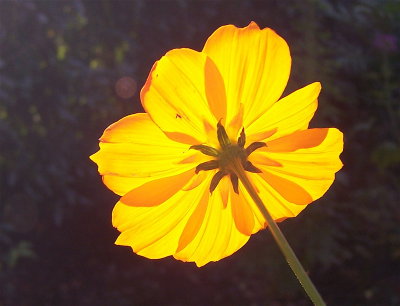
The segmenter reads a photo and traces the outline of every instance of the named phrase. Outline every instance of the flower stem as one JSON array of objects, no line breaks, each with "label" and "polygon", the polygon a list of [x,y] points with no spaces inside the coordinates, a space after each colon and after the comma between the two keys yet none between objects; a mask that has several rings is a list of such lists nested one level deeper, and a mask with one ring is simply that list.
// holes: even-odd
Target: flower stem
[{"label": "flower stem", "polygon": [[303,288],[313,303],[318,306],[326,306],[326,305],[322,298],[309,277],[283,234],[264,205],[262,201],[248,177],[239,160],[231,164],[231,168],[238,177],[247,191],[254,201],[267,222],[268,227],[292,270],[301,284]]}]

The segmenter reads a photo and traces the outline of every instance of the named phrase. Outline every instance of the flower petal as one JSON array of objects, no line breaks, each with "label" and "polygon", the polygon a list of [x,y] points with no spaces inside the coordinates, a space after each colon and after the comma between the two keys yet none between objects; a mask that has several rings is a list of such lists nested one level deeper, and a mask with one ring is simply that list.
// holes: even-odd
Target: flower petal
[{"label": "flower petal", "polygon": [[[266,147],[259,149],[259,151],[263,151],[271,153],[281,153],[298,151],[304,149],[314,149],[321,153],[333,153],[336,157],[332,160],[338,161],[337,156],[343,151],[343,134],[337,128],[314,128],[295,132],[289,135],[268,142]],[[310,151],[300,151],[306,154],[312,152]],[[304,158],[303,154],[302,157],[294,156],[298,158]]]},{"label": "flower petal", "polygon": [[[98,165],[98,169],[103,178],[104,183],[112,190],[118,194],[123,195],[134,188],[151,180],[167,177],[182,173],[194,168],[200,162],[204,159],[201,153],[189,149],[188,145],[170,140],[154,123],[147,114],[141,113],[125,117],[107,128],[100,139],[100,150],[90,157]],[[190,160],[191,162],[180,163],[183,160]]]},{"label": "flower petal", "polygon": [[221,199],[223,204],[223,207],[226,208],[228,204],[229,198],[229,194],[232,188],[232,184],[229,178],[229,176],[224,176],[219,183],[217,187],[218,187],[216,191],[216,192],[220,192]]},{"label": "flower petal", "polygon": [[150,181],[130,191],[121,198],[119,201],[129,206],[153,206],[158,205],[164,202],[173,195],[184,187],[190,179],[196,175],[193,168],[192,169],[183,173],[169,177],[166,177],[155,180]]},{"label": "flower petal", "polygon": [[292,203],[297,204],[305,205],[311,203],[313,200],[311,196],[301,187],[295,183],[290,180],[290,177],[285,179],[285,176],[277,175],[272,174],[271,171],[266,170],[259,174],[259,175],[286,200]]},{"label": "flower petal", "polygon": [[205,214],[207,210],[208,203],[209,197],[209,193],[205,192],[202,199],[198,205],[193,213],[188,220],[181,236],[179,240],[179,244],[176,252],[179,252],[189,244],[197,234],[201,226],[204,221]]},{"label": "flower petal", "polygon": [[209,180],[204,180],[199,186],[189,191],[179,191],[173,195],[163,203],[157,206],[143,207],[128,206],[119,201],[114,208],[112,220],[113,224],[121,233],[115,244],[122,245],[131,246],[134,252],[142,256],[154,259],[173,255],[178,247],[178,243],[184,229],[190,217],[198,206],[204,205],[204,203],[208,198],[203,195],[208,195]]},{"label": "flower petal", "polygon": [[[205,214],[202,210],[201,215],[204,215],[204,219],[200,227],[195,218],[190,221],[196,224],[188,224],[186,228],[192,230],[192,240],[185,239],[186,246],[181,245],[178,252],[173,256],[177,259],[184,261],[194,261],[197,266],[202,266],[211,261],[217,261],[232,254],[244,245],[248,241],[249,236],[242,233],[237,229],[233,218],[231,205],[228,200],[228,206],[224,209],[220,192],[213,192],[210,197]],[[197,229],[194,232],[193,228]]]},{"label": "flower petal", "polygon": [[[271,215],[273,219],[279,221],[283,218],[294,217],[298,215],[307,205],[300,205],[291,203],[287,200],[266,181],[260,176],[258,174],[250,173],[249,176],[255,187],[258,189],[259,195],[268,211]],[[260,212],[258,208],[254,202],[246,191],[244,191],[243,194],[247,200],[253,211],[256,217],[256,220],[260,220],[255,225],[255,230],[263,229],[267,224],[264,218]]]},{"label": "flower petal", "polygon": [[[290,203],[303,205],[311,202],[321,197],[328,189],[334,181],[335,174],[342,166],[339,156],[343,149],[343,136],[341,132],[334,128],[328,128],[324,129],[312,129],[296,132],[290,135],[268,142],[268,147],[256,151],[250,156],[250,160],[259,168],[264,172],[259,176],[284,199]],[[275,165],[269,162],[264,163],[262,159],[273,160],[277,162]]]},{"label": "flower petal", "polygon": [[231,203],[232,213],[237,229],[242,233],[249,236],[254,233],[255,217],[251,208],[247,203],[245,199],[241,194],[237,194],[230,189],[230,197]]},{"label": "flower petal", "polygon": [[289,78],[291,62],[289,48],[286,42],[272,30],[268,28],[260,30],[257,24],[251,22],[246,28],[238,28],[232,25],[223,26],[216,30],[208,39],[203,50],[214,61],[224,80],[227,97],[227,124],[231,121],[238,112],[241,102],[244,106],[244,127],[248,126],[259,117],[277,101],[282,94]]},{"label": "flower petal", "polygon": [[[321,89],[321,86],[319,82],[315,82],[294,92],[275,103],[271,108],[249,126],[246,130],[249,143],[264,140],[269,136],[268,140],[276,139],[294,132],[298,130],[303,130],[308,128],[309,121],[311,120],[317,108],[317,99]],[[276,131],[271,135],[265,135],[265,131]]]},{"label": "flower petal", "polygon": [[215,126],[220,117],[224,117],[226,108],[224,83],[220,74],[214,63],[203,53],[188,49],[175,49],[170,51],[154,65],[141,92],[141,99],[143,106],[157,125],[171,138],[190,144],[205,143],[207,140],[205,126]]},{"label": "flower petal", "polygon": [[104,184],[111,190],[118,195],[122,196],[123,195],[135,188],[142,185],[146,182],[151,180],[151,178],[147,178],[147,179],[144,178],[130,177],[114,175],[103,175],[102,178]]}]

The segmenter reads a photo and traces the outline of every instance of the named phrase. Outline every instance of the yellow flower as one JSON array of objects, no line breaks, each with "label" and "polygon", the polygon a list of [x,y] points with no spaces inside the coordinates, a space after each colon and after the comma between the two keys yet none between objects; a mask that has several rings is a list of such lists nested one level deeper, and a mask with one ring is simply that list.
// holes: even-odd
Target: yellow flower
[{"label": "yellow flower", "polygon": [[232,254],[244,245],[251,235],[266,227],[265,219],[232,169],[232,163],[243,167],[274,220],[280,221],[286,218],[297,216],[308,204],[322,196],[334,181],[335,174],[342,166],[339,156],[343,147],[343,134],[335,128],[308,129],[308,124],[317,108],[317,100],[321,87],[317,81],[280,99],[289,78],[291,62],[289,48],[285,41],[269,28],[261,29],[252,21],[247,27],[237,28],[232,25],[222,26],[210,36],[201,52],[185,48],[172,50],[155,63],[141,92],[141,102],[146,112],[127,116],[107,128],[100,139],[100,150],[90,157],[97,164],[105,185],[122,197],[113,210],[112,223],[121,232],[115,244],[130,246],[137,254],[154,259],[173,255],[176,259],[194,262],[199,266],[221,259]]}]

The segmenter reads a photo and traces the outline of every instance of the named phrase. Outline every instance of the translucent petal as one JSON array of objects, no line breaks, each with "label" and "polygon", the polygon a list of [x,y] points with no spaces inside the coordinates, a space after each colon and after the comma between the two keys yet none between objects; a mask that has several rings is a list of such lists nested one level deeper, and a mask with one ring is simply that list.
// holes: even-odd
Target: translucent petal
[{"label": "translucent petal", "polygon": [[245,127],[249,126],[252,122],[258,118],[278,100],[287,84],[290,72],[291,60],[289,48],[285,41],[272,30],[268,28],[262,30],[252,21],[246,28],[238,28],[232,25],[223,26],[216,30],[208,39],[203,50],[215,63],[224,80],[225,84],[227,103],[227,124],[231,121],[239,111],[240,104],[244,104],[244,117],[243,122]]},{"label": "translucent petal", "polygon": [[225,116],[226,108],[224,83],[220,74],[214,63],[203,53],[188,49],[175,49],[170,51],[155,64],[141,92],[141,99],[143,106],[155,122],[170,138],[191,144],[206,143],[207,139],[207,133],[205,126],[215,126],[220,118]]},{"label": "translucent petal", "polygon": [[140,186],[149,181],[151,181],[152,177],[146,178],[128,177],[124,176],[112,175],[103,175],[102,178],[104,184],[111,190],[115,193],[121,196],[126,194],[126,193],[139,186]]},{"label": "translucent petal", "polygon": [[274,189],[286,200],[292,203],[305,205],[311,203],[313,200],[309,193],[301,187],[295,183],[290,180],[290,176],[286,177],[281,175],[275,175],[271,173],[272,171],[265,170],[258,175],[262,178]]},{"label": "translucent petal", "polygon": [[220,194],[224,209],[225,208],[226,208],[228,204],[229,198],[229,194],[232,188],[231,186],[232,186],[228,175],[227,175],[223,177],[219,183],[216,192],[219,192]]},{"label": "translucent petal", "polygon": [[[188,145],[173,141],[167,137],[151,119],[147,114],[140,113],[125,117],[107,128],[100,139],[100,150],[90,157],[98,165],[98,169],[103,178],[104,182],[108,187],[119,195],[123,195],[132,189],[151,180],[171,176],[185,172],[193,168],[205,158],[201,153],[189,149]],[[184,160],[190,160],[190,162],[181,163]]]},{"label": "translucent petal", "polygon": [[[298,215],[307,205],[301,205],[292,203],[287,200],[266,181],[258,174],[249,173],[249,176],[252,181],[254,185],[258,190],[261,198],[265,206],[271,215],[274,220],[279,220],[283,218],[294,217]],[[253,211],[256,216],[256,220],[260,220],[255,224],[255,228],[259,227],[258,229],[264,228],[266,225],[264,217],[260,213],[258,208],[247,192],[243,192],[244,195]],[[264,222],[260,221],[264,219]]]},{"label": "translucent petal", "polygon": [[[275,103],[274,105],[245,130],[248,138],[249,143],[257,141],[261,141],[266,139],[271,140],[290,134],[298,130],[303,130],[308,128],[309,121],[311,120],[317,108],[317,99],[321,89],[320,83],[316,82],[302,88],[294,92]],[[274,131],[273,135],[265,135],[265,131]]]},{"label": "translucent petal", "polygon": [[[248,193],[247,191],[242,184],[239,184],[239,191],[240,193],[241,201],[246,203],[248,207],[252,211],[254,219],[253,229],[252,232],[253,234],[266,227],[266,223],[265,219],[258,208],[254,201]],[[258,175],[254,173],[248,173],[249,178],[254,180],[255,179],[259,179]],[[253,181],[253,186],[259,194],[258,184],[257,186]]]},{"label": "translucent petal", "polygon": [[203,171],[202,171],[195,175],[189,180],[187,182],[182,189],[183,190],[187,191],[191,190],[195,188],[199,185],[207,178],[209,174],[207,172]]},{"label": "translucent petal", "polygon": [[[187,245],[180,247],[178,252],[173,256],[183,261],[194,261],[197,266],[202,266],[211,261],[217,261],[232,254],[244,245],[248,241],[249,236],[242,233],[237,229],[233,218],[231,205],[229,200],[227,207],[225,209],[219,192],[213,192],[211,196],[205,212],[201,211],[201,215],[204,215],[204,220],[198,229],[198,223],[186,226],[196,233],[191,241],[186,238]],[[196,232],[191,228],[196,227]]]},{"label": "translucent petal", "polygon": [[142,185],[137,187],[130,191],[121,198],[120,202],[130,206],[152,206],[159,205],[166,201],[177,192],[183,188],[195,175],[194,169],[170,177],[166,177],[150,181]]},{"label": "translucent petal", "polygon": [[[307,204],[321,197],[328,189],[334,181],[335,174],[342,166],[339,156],[343,149],[343,136],[341,132],[334,128],[329,128],[325,129],[311,129],[297,132],[292,134],[270,142],[268,147],[264,150],[255,151],[249,159],[263,171],[259,176],[283,198],[289,202],[302,205]],[[266,163],[262,162],[264,158],[268,160],[274,160],[278,164]]]},{"label": "translucent petal", "polygon": [[184,229],[189,219],[199,205],[203,205],[206,199],[204,195],[208,195],[209,180],[204,180],[199,186],[189,191],[179,191],[172,196],[163,203],[157,206],[143,207],[128,206],[119,201],[113,209],[113,224],[121,233],[115,244],[130,246],[138,254],[150,258],[160,258],[173,255],[178,247],[178,243]]},{"label": "translucent petal", "polygon": [[255,218],[252,210],[243,196],[239,191],[239,195],[237,194],[231,189],[230,192],[230,198],[232,213],[237,229],[242,233],[249,236],[253,233],[255,222],[254,218]]},{"label": "translucent petal", "polygon": [[[260,152],[277,153],[281,153],[298,151],[305,154],[297,156],[292,157],[301,159],[306,158],[309,162],[311,157],[309,154],[315,150],[319,153],[333,154],[337,157],[343,150],[343,134],[337,128],[314,128],[295,132],[289,135],[271,141],[267,143],[267,146],[259,150]],[[313,149],[309,151],[299,151],[304,149]],[[332,158],[332,161],[338,161],[338,158]]]},{"label": "translucent petal", "polygon": [[201,226],[204,221],[205,214],[207,210],[208,203],[209,197],[209,193],[205,192],[201,200],[197,206],[193,213],[188,220],[181,236],[179,240],[179,244],[176,252],[180,251],[188,245],[193,239],[197,234]]}]

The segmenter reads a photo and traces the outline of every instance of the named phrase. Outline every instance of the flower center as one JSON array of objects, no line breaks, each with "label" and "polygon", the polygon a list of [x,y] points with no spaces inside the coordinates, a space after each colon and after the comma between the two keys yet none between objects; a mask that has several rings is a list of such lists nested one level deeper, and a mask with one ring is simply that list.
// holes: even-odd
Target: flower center
[{"label": "flower center", "polygon": [[216,158],[200,164],[195,169],[196,175],[200,171],[206,171],[216,169],[220,169],[212,178],[210,186],[210,192],[212,193],[215,189],[220,181],[224,176],[229,175],[231,180],[234,191],[239,195],[238,184],[238,178],[234,170],[237,165],[241,165],[244,170],[255,173],[259,173],[262,171],[255,167],[248,159],[248,157],[251,153],[259,148],[266,146],[266,143],[262,142],[255,142],[251,144],[246,148],[245,147],[246,138],[244,129],[243,127],[236,144],[231,142],[222,124],[218,121],[217,128],[217,137],[221,148],[219,149],[204,145],[194,145],[189,148],[194,149],[199,151],[206,155]]}]

